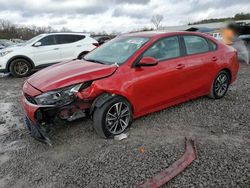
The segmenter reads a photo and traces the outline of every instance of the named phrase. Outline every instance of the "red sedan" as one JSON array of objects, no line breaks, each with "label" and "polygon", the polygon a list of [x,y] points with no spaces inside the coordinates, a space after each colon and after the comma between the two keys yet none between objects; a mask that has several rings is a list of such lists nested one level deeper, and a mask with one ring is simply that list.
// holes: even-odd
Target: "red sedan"
[{"label": "red sedan", "polygon": [[120,134],[126,130],[134,119],[140,116],[166,108],[194,98],[207,95],[212,98],[217,99],[221,98],[227,93],[229,85],[236,80],[237,73],[239,68],[236,51],[233,48],[220,43],[208,35],[190,32],[170,32],[166,33],[152,32],[146,32],[142,33],[137,33],[120,36],[106,43],[88,54],[81,60],[75,60],[54,65],[38,72],[29,78],[24,84],[21,102],[26,115],[26,123],[33,136],[41,141],[50,142],[47,133],[56,120],[65,121],[70,121],[87,116],[92,117],[94,122],[94,128],[99,135],[105,138]]}]

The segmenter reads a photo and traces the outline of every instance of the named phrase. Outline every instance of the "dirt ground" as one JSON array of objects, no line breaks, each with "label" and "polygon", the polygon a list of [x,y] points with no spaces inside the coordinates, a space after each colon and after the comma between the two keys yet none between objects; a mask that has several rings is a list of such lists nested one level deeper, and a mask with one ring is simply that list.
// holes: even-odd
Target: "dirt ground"
[{"label": "dirt ground", "polygon": [[[21,86],[24,80],[10,77],[0,78],[0,187],[47,187],[134,187],[157,172],[168,167],[184,153],[184,139],[186,135],[196,138],[198,151],[198,159],[192,163],[189,167],[178,176],[169,182],[165,187],[250,187],[250,66],[242,64],[237,82],[232,85],[226,97],[217,101],[204,97],[146,116],[136,120],[129,131],[129,136],[126,140],[118,141],[112,139],[106,140],[99,138],[93,129],[91,120],[85,119],[60,127],[51,133],[52,147],[38,142],[29,136],[23,122],[23,113],[19,104],[19,97],[21,93]],[[139,151],[142,146],[145,152]]]}]

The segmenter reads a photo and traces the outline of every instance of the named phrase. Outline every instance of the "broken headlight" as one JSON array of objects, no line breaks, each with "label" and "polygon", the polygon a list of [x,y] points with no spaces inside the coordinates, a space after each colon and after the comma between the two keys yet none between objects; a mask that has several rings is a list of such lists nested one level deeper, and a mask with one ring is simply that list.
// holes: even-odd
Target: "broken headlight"
[{"label": "broken headlight", "polygon": [[87,82],[83,84],[79,84],[71,86],[57,90],[52,91],[44,93],[36,97],[35,98],[36,103],[39,105],[43,105],[60,106],[69,104],[75,100],[75,95],[73,94],[77,92],[80,90],[84,89],[89,86],[90,86],[89,82]]}]

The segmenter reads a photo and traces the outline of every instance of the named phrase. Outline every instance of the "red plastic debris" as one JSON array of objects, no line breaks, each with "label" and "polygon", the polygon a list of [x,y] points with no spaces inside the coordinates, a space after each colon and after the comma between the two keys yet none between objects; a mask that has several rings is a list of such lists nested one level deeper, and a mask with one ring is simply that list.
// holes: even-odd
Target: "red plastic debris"
[{"label": "red plastic debris", "polygon": [[150,179],[143,184],[138,186],[138,188],[157,188],[165,184],[180,173],[196,159],[197,159],[197,153],[195,143],[193,139],[189,139],[185,138],[185,146],[186,150],[184,154],[180,159],[175,162],[168,168],[167,169],[160,172],[155,175]]}]

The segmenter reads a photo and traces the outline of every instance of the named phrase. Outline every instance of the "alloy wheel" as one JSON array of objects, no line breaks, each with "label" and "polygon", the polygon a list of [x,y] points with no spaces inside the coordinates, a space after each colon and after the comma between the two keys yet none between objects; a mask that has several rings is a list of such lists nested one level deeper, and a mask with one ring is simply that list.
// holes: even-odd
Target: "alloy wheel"
[{"label": "alloy wheel", "polygon": [[114,134],[115,135],[122,133],[128,126],[130,121],[131,116],[129,107],[125,103],[121,102],[117,102],[119,103],[116,103],[110,107],[106,115],[106,127],[110,133]]},{"label": "alloy wheel", "polygon": [[14,68],[14,72],[15,70],[16,74],[21,75],[26,75],[28,73],[29,69],[28,65],[26,64],[28,63],[22,62],[21,61],[16,63],[15,62]]},{"label": "alloy wheel", "polygon": [[217,77],[217,78],[215,82],[215,90],[214,90],[217,96],[218,95],[220,97],[224,95],[227,91],[229,84],[229,80],[227,75],[223,73],[221,74]]}]

